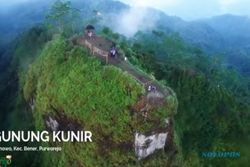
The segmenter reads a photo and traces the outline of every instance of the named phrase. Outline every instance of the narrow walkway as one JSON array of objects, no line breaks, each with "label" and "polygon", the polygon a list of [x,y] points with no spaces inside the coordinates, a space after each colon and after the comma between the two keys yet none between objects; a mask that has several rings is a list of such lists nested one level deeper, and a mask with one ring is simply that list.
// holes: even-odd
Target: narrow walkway
[{"label": "narrow walkway", "polygon": [[[143,85],[147,93],[148,91],[148,87],[150,86],[154,86],[156,89],[156,93],[162,94],[162,95],[166,97],[173,94],[172,93],[171,90],[167,89],[167,87],[164,87],[162,86],[154,80],[150,78],[147,74],[145,74],[126,61],[118,57],[117,58],[113,58],[109,57],[108,61],[108,65],[109,64],[113,65],[127,72],[132,76],[140,83]],[[76,44],[79,45],[86,47],[84,41],[87,40],[83,37],[76,39]],[[106,58],[105,57],[101,55],[95,54],[94,56],[98,58],[100,60],[104,62],[106,62]]]}]

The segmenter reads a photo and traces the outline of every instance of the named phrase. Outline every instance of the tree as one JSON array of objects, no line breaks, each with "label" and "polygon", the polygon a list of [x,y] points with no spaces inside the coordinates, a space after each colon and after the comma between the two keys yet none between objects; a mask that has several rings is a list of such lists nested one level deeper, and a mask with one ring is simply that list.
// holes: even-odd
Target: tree
[{"label": "tree", "polygon": [[79,17],[79,10],[73,8],[70,1],[66,1],[66,2],[59,0],[57,0],[53,5],[50,11],[50,13],[47,17],[47,22],[49,23],[50,27],[53,27],[54,29],[59,31],[59,33],[65,32],[68,27],[73,33],[76,26],[76,21]]},{"label": "tree", "polygon": [[103,34],[107,36],[109,36],[111,32],[110,28],[106,27],[104,27],[102,31]]}]

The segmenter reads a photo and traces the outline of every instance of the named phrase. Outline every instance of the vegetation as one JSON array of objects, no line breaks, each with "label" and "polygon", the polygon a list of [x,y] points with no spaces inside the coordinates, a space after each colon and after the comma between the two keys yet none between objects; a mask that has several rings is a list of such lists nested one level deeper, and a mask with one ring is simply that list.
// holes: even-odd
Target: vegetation
[{"label": "vegetation", "polygon": [[[0,73],[1,78],[0,81],[0,98],[1,96],[0,106],[1,110],[0,115],[1,123],[0,125],[2,130],[12,130],[16,131],[20,130],[22,131],[35,130],[32,118],[32,114],[29,110],[28,112],[27,109],[26,103],[23,96],[22,89],[24,82],[24,77],[28,69],[29,64],[30,64],[36,59],[36,55],[40,53],[46,42],[52,38],[44,27],[39,26],[31,28],[29,31],[23,33],[15,40],[11,43],[10,47],[6,49],[6,66],[1,66],[2,69]],[[39,157],[39,152],[36,157],[32,152],[26,152],[22,153],[22,158],[20,157],[19,152],[12,152],[8,154],[10,154],[14,157],[19,157],[21,158],[16,158],[12,165],[16,166],[21,163],[24,166],[28,166],[36,161],[36,158]],[[30,143],[11,142],[2,144],[5,146],[22,146],[27,145],[32,146],[36,146],[37,143]],[[6,152],[0,152],[0,157],[5,156]]]},{"label": "vegetation", "polygon": [[64,33],[64,35],[68,36],[73,34],[77,31],[79,27],[80,17],[80,11],[77,9],[73,8],[71,2],[69,1],[65,1],[57,0],[53,5],[51,9],[50,8],[50,13],[47,15],[46,20],[48,27],[51,28],[54,33]]},{"label": "vegetation", "polygon": [[[179,162],[184,166],[200,166],[210,164],[218,167],[222,161],[229,166],[246,163],[245,155],[249,153],[244,147],[248,145],[249,123],[249,100],[247,84],[249,80],[232,69],[225,68],[219,59],[208,58],[201,50],[187,45],[176,35],[170,36],[163,34],[156,36],[159,32],[155,31],[151,35],[142,33],[131,41],[126,41],[124,37],[120,36],[113,38],[112,31],[106,28],[102,31],[112,40],[116,41],[118,46],[134,65],[152,74],[163,83],[173,88],[177,94],[179,103],[178,113],[175,117],[177,135],[174,140],[182,150],[180,155],[184,157],[177,157],[175,163]],[[60,165],[60,163],[71,163],[72,158],[76,160],[78,164],[84,164],[88,166],[116,166],[124,164],[137,164],[132,151],[123,150],[122,144],[133,141],[131,126],[146,132],[156,126],[154,121],[148,122],[141,126],[141,122],[130,117],[128,107],[135,103],[139,95],[143,93],[143,89],[129,76],[118,69],[110,66],[102,66],[100,62],[91,57],[88,52],[82,48],[71,46],[60,38],[49,43],[31,67],[25,80],[24,95],[27,101],[35,97],[36,101],[36,111],[34,115],[36,128],[44,130],[44,123],[43,116],[54,112],[53,108],[59,109],[69,117],[83,124],[87,128],[97,132],[94,136],[99,140],[92,144],[88,144],[73,146],[65,143],[62,148],[76,151],[61,152],[62,159],[52,153],[41,155],[45,163],[55,163],[52,165]],[[215,151],[241,151],[242,157],[233,161],[226,159],[205,159],[201,157],[201,153],[208,150]],[[165,153],[160,153],[141,163],[146,166],[151,164],[166,163],[161,158],[166,157]],[[164,111],[160,110],[151,116],[158,118],[166,117],[167,107]],[[78,155],[83,155],[89,157],[87,162],[79,161]],[[110,145],[109,141],[115,144],[107,148],[103,148],[103,145]],[[238,144],[236,137],[242,137],[242,142]],[[112,134],[112,139],[108,140],[104,137]],[[120,157],[115,155],[121,151],[124,156]],[[93,160],[96,155],[100,156],[97,162]],[[166,59],[162,57],[164,53],[168,55]],[[154,44],[151,43],[151,38],[155,39]],[[106,152],[100,152],[100,148],[106,150]],[[105,162],[107,158],[111,161]]]},{"label": "vegetation", "polygon": [[[65,42],[64,38],[59,38],[49,42],[36,61],[32,65],[25,80],[24,91],[24,96],[27,101],[35,97],[36,103],[34,114],[36,129],[41,130],[45,128],[43,117],[50,114],[55,115],[55,109],[69,118],[81,124],[84,128],[92,131],[94,142],[85,144],[80,143],[62,144],[64,151],[60,153],[63,158],[61,159],[51,153],[44,153],[43,158],[44,166],[48,165],[57,166],[61,164],[71,164],[72,160],[83,166],[120,166],[129,165],[134,166],[136,162],[133,149],[134,131],[138,129],[143,129],[148,131],[152,128],[159,127],[159,125],[152,127],[151,123],[146,124],[137,122],[139,121],[131,116],[130,107],[136,103],[139,96],[144,94],[144,88],[128,74],[113,66],[103,66],[100,62],[90,55],[86,49],[78,47],[71,46]],[[171,106],[169,102],[169,108],[163,108],[156,112],[155,119],[164,122],[163,115],[165,119],[169,111],[177,108],[175,106]],[[147,163],[152,164],[153,159]],[[149,127],[146,130],[144,126]]]},{"label": "vegetation", "polygon": [[[176,121],[176,128],[181,140],[181,145],[183,152],[185,166],[198,166],[207,165],[220,166],[222,162],[229,166],[235,166],[237,163],[242,164],[248,164],[245,157],[250,153],[246,153],[245,148],[247,144],[245,141],[249,140],[249,132],[250,128],[248,121],[250,116],[249,89],[250,79],[243,76],[233,69],[229,69],[223,65],[218,56],[214,57],[209,57],[200,50],[184,43],[178,35],[166,35],[160,32],[154,31],[152,34],[148,33],[138,33],[132,45],[125,45],[124,49],[127,56],[136,61],[131,61],[147,71],[154,74],[158,80],[164,80],[167,85],[173,88],[177,95],[179,103],[178,113],[175,117]],[[201,153],[208,150],[213,151],[238,151],[243,153],[241,158],[234,161],[226,159],[205,159],[201,158]],[[239,136],[243,142],[239,144]]]}]

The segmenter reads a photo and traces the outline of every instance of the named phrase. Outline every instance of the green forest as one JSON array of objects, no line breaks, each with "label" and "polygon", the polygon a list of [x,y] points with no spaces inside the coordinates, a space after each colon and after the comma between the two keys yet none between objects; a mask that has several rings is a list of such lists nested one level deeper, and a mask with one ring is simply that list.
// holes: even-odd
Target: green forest
[{"label": "green forest", "polygon": [[[250,77],[233,68],[225,65],[226,56],[220,53],[211,55],[202,49],[187,42],[177,33],[165,32],[158,27],[153,30],[137,32],[131,39],[115,32],[105,25],[94,15],[80,14],[79,10],[74,8],[70,2],[57,1],[51,8],[44,21],[40,24],[30,28],[14,39],[5,49],[1,49],[1,55],[8,54],[10,58],[0,57],[6,65],[1,64],[0,81],[0,106],[1,110],[0,117],[2,130],[42,130],[46,129],[43,117],[50,116],[56,116],[59,112],[77,124],[83,125],[87,129],[91,129],[94,133],[95,142],[83,144],[77,143],[59,143],[65,151],[58,153],[40,153],[35,156],[31,153],[24,153],[22,158],[18,158],[15,163],[24,166],[133,166],[157,167],[161,166],[206,167],[214,166],[227,167],[248,166],[250,150]],[[170,87],[175,93],[168,98],[165,106],[155,109],[152,118],[152,122],[139,119],[131,115],[130,107],[136,104],[139,97],[145,93],[145,89],[129,74],[114,66],[107,65],[91,55],[88,49],[74,44],[71,39],[82,37],[84,33],[84,27],[88,24],[93,24],[96,28],[96,34],[115,43],[121,55],[124,55],[133,66],[147,75],[153,78],[164,87]],[[174,123],[174,149],[159,151],[144,160],[138,161],[134,155],[134,150],[132,145],[134,138],[134,130],[138,129],[145,133],[157,127],[164,127],[163,122],[166,117],[173,117]],[[217,151],[240,152],[240,158],[202,158],[202,152]],[[35,98],[35,109],[31,111],[29,104]],[[39,143],[28,143],[32,145],[39,145]],[[17,157],[19,153],[14,153]]]}]

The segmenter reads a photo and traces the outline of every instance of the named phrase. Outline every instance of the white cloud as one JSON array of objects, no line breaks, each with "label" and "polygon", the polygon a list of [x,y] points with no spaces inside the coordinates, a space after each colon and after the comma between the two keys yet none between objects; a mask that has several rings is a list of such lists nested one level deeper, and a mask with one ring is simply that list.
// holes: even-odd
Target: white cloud
[{"label": "white cloud", "polygon": [[239,15],[250,15],[250,11],[249,8],[250,4],[250,0],[209,0],[205,1],[197,0],[119,0],[121,1],[129,4],[132,6],[145,6],[152,7],[158,9],[159,9],[170,15],[174,15],[179,16],[185,19],[190,20],[206,17],[210,17],[216,15],[224,14],[229,13]]},{"label": "white cloud", "polygon": [[162,10],[169,15],[173,15],[178,16],[186,20],[193,20],[197,19],[210,17],[218,15],[226,14],[231,13],[229,14],[242,15],[250,15],[250,10],[246,9],[250,6],[250,0],[210,0],[206,1],[196,0],[120,0],[128,4],[132,7],[128,10],[123,12],[118,18],[116,26],[113,27],[115,31],[125,35],[129,37],[133,36],[138,30],[149,30],[153,28],[157,20],[157,16],[153,16],[148,13],[147,7],[150,7]]},{"label": "white cloud", "polygon": [[226,6],[231,5],[237,3],[237,0],[219,0],[219,4],[223,6]]},{"label": "white cloud", "polygon": [[223,13],[228,13],[240,15],[246,15],[250,16],[250,11],[249,9],[250,5],[250,1],[248,0],[219,0],[220,10],[221,8],[220,12]]},{"label": "white cloud", "polygon": [[159,16],[153,16],[155,17],[150,16],[148,8],[147,8],[140,5],[132,7],[131,8],[122,12],[117,18],[115,26],[113,28],[115,31],[125,35],[129,37],[133,36],[134,34],[138,32],[138,30],[147,30],[153,28],[158,17]]},{"label": "white cloud", "polygon": [[169,7],[178,5],[179,1],[180,0],[121,0],[128,3],[132,5],[132,6],[136,6],[145,7],[152,6],[153,3],[153,7],[157,9],[161,9]]}]

